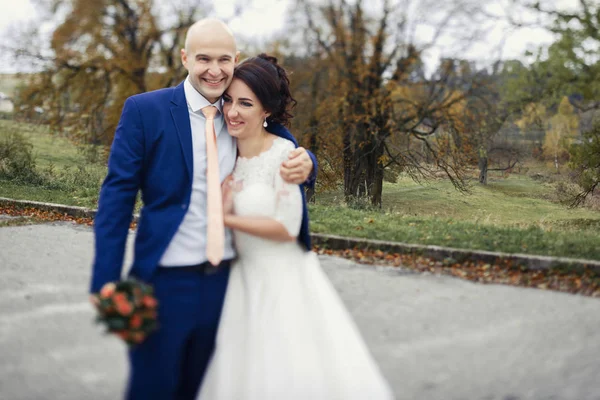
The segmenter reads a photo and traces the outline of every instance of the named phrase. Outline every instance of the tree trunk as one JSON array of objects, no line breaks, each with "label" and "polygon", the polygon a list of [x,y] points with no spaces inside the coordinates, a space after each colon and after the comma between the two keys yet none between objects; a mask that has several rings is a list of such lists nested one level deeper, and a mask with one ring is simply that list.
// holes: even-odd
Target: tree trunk
[{"label": "tree trunk", "polygon": [[381,156],[383,155],[384,149],[383,145],[376,139],[374,135],[370,135],[368,145],[364,146],[366,151],[365,157],[367,162],[366,169],[366,177],[368,194],[371,204],[378,207],[381,207],[381,203],[383,179],[383,166],[380,162]]},{"label": "tree trunk", "polygon": [[146,80],[146,67],[140,67],[132,70],[129,77],[134,84],[137,90],[137,93],[143,93],[147,91]]},{"label": "tree trunk", "polygon": [[378,146],[377,152],[378,156],[374,166],[374,170],[372,186],[371,199],[371,203],[375,206],[382,208],[382,191],[383,185],[384,171],[383,164],[379,160],[380,156],[383,155],[383,145]]},{"label": "tree trunk", "polygon": [[487,152],[486,148],[482,145],[479,149],[478,153],[479,157],[479,161],[478,164],[480,172],[479,176],[479,180],[480,184],[487,185],[488,169],[488,159]]},{"label": "tree trunk", "polygon": [[485,185],[487,185],[488,173],[488,159],[487,157],[483,157],[479,159],[479,171],[480,169],[479,178],[479,183]]},{"label": "tree trunk", "polygon": [[353,154],[351,145],[350,132],[346,130],[344,133],[343,142],[343,155],[344,177],[344,195],[347,202],[352,196],[352,190],[351,185],[353,174]]},{"label": "tree trunk", "polygon": [[347,129],[344,138],[344,191],[346,203],[356,198],[369,194],[365,184],[367,179],[366,172],[368,162],[365,157],[364,134],[364,127],[355,125]]},{"label": "tree trunk", "polygon": [[[315,156],[317,156],[317,133],[318,121],[314,113],[309,122],[310,130],[309,144],[309,148]],[[315,191],[314,187],[310,188],[307,188],[306,193],[306,198],[307,202],[315,203]]]},{"label": "tree trunk", "polygon": [[[318,154],[317,148],[318,148],[317,134],[318,132],[319,121],[317,117],[317,108],[316,101],[318,97],[319,93],[320,76],[322,73],[320,68],[311,83],[311,97],[315,102],[312,103],[311,111],[311,115],[309,121],[310,136],[309,137],[309,148],[317,158]],[[307,202],[311,203],[315,203],[315,191],[314,186],[311,188],[307,188],[306,195]]]}]

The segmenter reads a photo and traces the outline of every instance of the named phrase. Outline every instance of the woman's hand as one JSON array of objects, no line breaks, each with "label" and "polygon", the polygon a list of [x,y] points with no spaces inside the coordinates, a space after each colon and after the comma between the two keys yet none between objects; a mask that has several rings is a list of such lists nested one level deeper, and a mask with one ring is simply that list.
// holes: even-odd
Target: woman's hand
[{"label": "woman's hand", "polygon": [[232,189],[233,182],[233,178],[230,174],[222,183],[221,188],[222,192],[223,212],[224,216],[228,215],[233,214],[233,187]]}]

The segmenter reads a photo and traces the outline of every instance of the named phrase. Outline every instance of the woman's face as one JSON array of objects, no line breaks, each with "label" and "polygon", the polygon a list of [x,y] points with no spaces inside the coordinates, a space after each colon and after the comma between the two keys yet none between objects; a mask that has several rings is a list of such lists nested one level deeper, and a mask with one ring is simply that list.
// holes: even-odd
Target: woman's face
[{"label": "woman's face", "polygon": [[262,133],[264,119],[269,115],[265,110],[255,95],[243,81],[234,78],[231,84],[223,95],[223,111],[229,134],[234,137],[242,139],[251,137]]}]

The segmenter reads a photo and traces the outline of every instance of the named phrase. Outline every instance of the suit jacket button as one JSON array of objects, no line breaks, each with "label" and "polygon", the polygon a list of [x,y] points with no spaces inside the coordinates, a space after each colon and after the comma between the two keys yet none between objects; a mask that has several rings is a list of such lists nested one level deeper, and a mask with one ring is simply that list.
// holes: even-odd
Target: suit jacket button
[{"label": "suit jacket button", "polygon": [[182,204],[181,207],[181,208],[185,210],[186,208],[186,204]]}]

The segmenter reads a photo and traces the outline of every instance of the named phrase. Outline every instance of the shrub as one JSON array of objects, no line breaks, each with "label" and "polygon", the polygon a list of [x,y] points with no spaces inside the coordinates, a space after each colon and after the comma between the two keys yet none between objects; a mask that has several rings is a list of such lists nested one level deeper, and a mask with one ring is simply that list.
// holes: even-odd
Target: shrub
[{"label": "shrub", "polygon": [[583,133],[581,141],[570,146],[571,159],[570,166],[575,172],[576,179],[581,188],[580,192],[573,200],[573,205],[582,204],[587,197],[594,194],[595,190],[600,186],[600,123],[596,123],[590,131]]},{"label": "shrub", "polygon": [[32,144],[23,134],[16,132],[10,132],[0,143],[0,179],[11,181],[19,184],[39,186],[47,189],[81,193],[92,196],[97,194],[105,173],[105,169],[80,165],[74,168],[68,167],[58,168],[52,163],[38,169]]},{"label": "shrub", "polygon": [[15,132],[10,132],[0,143],[0,178],[31,184],[38,185],[42,183],[42,179],[36,169],[36,162],[33,153],[33,147],[26,137],[19,133]]},{"label": "shrub", "polygon": [[80,166],[75,168],[65,167],[63,169],[57,170],[51,165],[43,171],[43,186],[48,189],[60,190],[64,191],[73,192],[97,193],[104,177],[105,171],[96,169],[92,167]]}]

